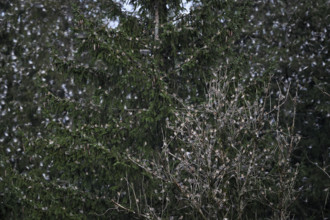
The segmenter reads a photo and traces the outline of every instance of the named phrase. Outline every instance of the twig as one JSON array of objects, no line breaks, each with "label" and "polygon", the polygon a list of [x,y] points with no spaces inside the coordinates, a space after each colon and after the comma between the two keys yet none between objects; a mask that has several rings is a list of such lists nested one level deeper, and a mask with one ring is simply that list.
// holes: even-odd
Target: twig
[{"label": "twig", "polygon": [[309,161],[310,162],[320,169],[330,180],[330,177],[329,172],[328,174],[325,170],[325,168],[320,167],[318,164],[310,160],[308,156],[307,157],[307,158]]},{"label": "twig", "polygon": [[146,215],[140,213],[140,214],[135,212],[134,210],[127,208],[113,200],[111,200],[115,205],[116,206],[126,211],[145,218],[148,219],[150,219],[150,217]]}]

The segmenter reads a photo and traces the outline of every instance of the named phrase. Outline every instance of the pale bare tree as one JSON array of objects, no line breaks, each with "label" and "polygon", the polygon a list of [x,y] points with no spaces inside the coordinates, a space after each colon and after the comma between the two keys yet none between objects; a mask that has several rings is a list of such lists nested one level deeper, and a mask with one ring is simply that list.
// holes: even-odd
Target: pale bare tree
[{"label": "pale bare tree", "polygon": [[[174,133],[168,138],[164,138],[163,146],[161,152],[152,159],[128,153],[127,158],[148,173],[159,185],[154,190],[159,200],[158,205],[153,205],[151,200],[147,198],[144,189],[136,189],[127,176],[127,191],[132,205],[126,209],[146,218],[155,219],[160,219],[172,213],[182,213],[182,217],[187,216],[198,219],[246,219],[251,213],[249,208],[257,205],[272,211],[268,218],[279,219],[290,219],[290,207],[297,197],[296,180],[299,167],[291,164],[291,155],[299,140],[299,136],[294,134],[294,124],[295,106],[292,112],[293,122],[285,127],[281,124],[280,117],[282,105],[291,100],[294,105],[297,97],[291,98],[287,88],[284,94],[279,83],[277,90],[278,98],[274,101],[271,95],[270,81],[265,83],[263,90],[255,93],[251,92],[251,84],[244,84],[241,79],[228,76],[225,70],[216,70],[215,79],[210,82],[206,103],[199,105],[191,105],[178,98],[173,96],[182,106],[175,112],[176,120],[168,123],[167,127]],[[123,208],[117,200],[117,208]],[[258,211],[254,217],[258,217]]]}]

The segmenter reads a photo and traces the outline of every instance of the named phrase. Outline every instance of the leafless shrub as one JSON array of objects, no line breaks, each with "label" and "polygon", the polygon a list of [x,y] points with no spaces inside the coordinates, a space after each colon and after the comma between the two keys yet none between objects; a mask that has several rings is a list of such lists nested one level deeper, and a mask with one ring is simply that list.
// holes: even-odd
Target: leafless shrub
[{"label": "leafless shrub", "polygon": [[[269,210],[268,217],[275,219],[288,219],[290,215],[289,207],[295,201],[297,194],[295,183],[298,168],[290,163],[291,153],[299,141],[299,137],[293,134],[294,122],[285,128],[280,123],[281,108],[290,97],[288,91],[284,94],[279,85],[278,92],[278,98],[276,104],[272,103],[270,92],[270,83],[265,83],[261,96],[247,92],[247,88],[235,77],[230,78],[223,72],[216,74],[216,79],[209,83],[208,101],[201,105],[190,105],[179,99],[182,107],[175,112],[176,118],[175,123],[168,123],[168,128],[174,132],[170,138],[165,138],[162,150],[158,156],[152,160],[130,154],[127,154],[128,159],[148,173],[155,180],[159,181],[159,188],[155,189],[155,194],[159,196],[160,203],[154,207],[140,188],[141,195],[136,195],[134,187],[127,178],[128,191],[131,191],[130,201],[135,201],[136,205],[129,207],[141,216],[152,219],[159,219],[175,215],[179,218],[185,216],[195,217],[197,219],[239,219],[246,218],[252,214],[250,208],[259,207]],[[254,210],[253,217],[258,216],[258,212],[265,214],[264,210]],[[143,208],[137,204],[137,200],[144,201]],[[295,103],[295,97],[291,100]]]}]

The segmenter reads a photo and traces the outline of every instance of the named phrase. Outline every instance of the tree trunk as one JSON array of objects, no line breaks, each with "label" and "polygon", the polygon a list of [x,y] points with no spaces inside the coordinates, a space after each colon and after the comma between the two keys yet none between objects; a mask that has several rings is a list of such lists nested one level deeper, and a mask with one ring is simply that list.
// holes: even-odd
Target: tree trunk
[{"label": "tree trunk", "polygon": [[154,17],[155,21],[154,19],[155,26],[154,35],[155,33],[154,37],[155,41],[158,41],[159,39],[159,1],[156,1],[155,4],[155,19]]}]

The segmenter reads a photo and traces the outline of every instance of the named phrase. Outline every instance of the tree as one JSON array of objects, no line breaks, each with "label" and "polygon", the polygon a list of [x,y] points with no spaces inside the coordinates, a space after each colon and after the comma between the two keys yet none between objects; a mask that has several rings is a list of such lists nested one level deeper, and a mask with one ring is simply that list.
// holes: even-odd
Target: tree
[{"label": "tree", "polygon": [[[6,195],[13,200],[5,202],[3,216],[23,215],[23,207],[31,207],[35,209],[25,209],[25,214],[33,216],[48,216],[69,217],[96,216],[114,205],[112,198],[124,188],[120,180],[126,172],[130,174],[137,171],[121,159],[125,149],[130,148],[146,154],[152,154],[151,149],[156,149],[162,146],[163,132],[167,135],[165,121],[172,118],[171,110],[175,103],[168,94],[178,92],[182,98],[201,101],[205,92],[205,81],[212,76],[206,64],[215,64],[214,54],[223,47],[216,42],[226,38],[228,31],[220,32],[211,26],[211,21],[201,23],[193,16],[210,18],[207,14],[212,5],[196,9],[191,15],[180,17],[175,14],[181,7],[178,1],[169,1],[167,8],[163,1],[157,8],[159,19],[154,7],[157,2],[135,1],[130,2],[141,8],[140,18],[123,12],[116,2],[95,2],[87,1],[70,8],[76,29],[69,28],[68,32],[75,32],[77,39],[71,42],[70,54],[78,47],[78,53],[68,56],[57,50],[53,50],[51,63],[43,62],[51,68],[36,70],[32,84],[38,98],[35,102],[39,121],[34,126],[35,131],[22,127],[19,131],[22,155],[10,152],[2,152],[5,157],[5,172],[6,180],[2,186],[9,190]],[[119,17],[120,25],[115,29],[109,29],[101,19]],[[10,209],[10,205],[18,198],[22,204]],[[141,55],[142,50],[150,50],[150,56]],[[42,11],[48,4],[35,6]],[[114,8],[105,15],[105,7]],[[222,24],[213,18],[213,26]],[[158,38],[151,30],[158,29]],[[193,86],[187,86],[185,82],[193,82]],[[19,190],[19,194],[14,193],[13,187]],[[34,135],[24,135],[26,131]],[[135,177],[140,179],[142,173]],[[208,38],[214,34],[213,40]],[[196,65],[199,61],[203,66]],[[110,216],[117,214],[105,213]]]},{"label": "tree", "polygon": [[[314,2],[306,1],[260,1],[253,6],[253,11],[244,30],[239,46],[241,52],[251,57],[250,71],[251,75],[265,74],[271,65],[275,73],[274,87],[278,87],[277,82],[286,89],[291,88],[290,94],[294,95],[298,88],[298,95],[296,121],[296,130],[302,137],[300,144],[293,154],[294,163],[300,163],[302,167],[299,178],[299,184],[303,190],[296,206],[295,215],[299,218],[313,218],[320,219],[330,214],[327,208],[327,192],[329,187],[327,175],[312,163],[317,162],[329,174],[328,166],[329,162],[327,140],[326,136],[329,132],[329,97],[324,92],[328,90],[329,85],[328,62],[329,44],[326,39],[329,25],[324,19],[330,6],[327,1],[318,1]],[[284,107],[282,118],[291,121],[293,117],[292,112],[292,105],[289,101]],[[278,94],[274,94],[274,99],[279,98]]]},{"label": "tree", "polygon": [[[298,113],[305,109],[296,93],[296,85],[277,71],[287,68],[280,58],[285,56],[285,49],[276,46],[271,30],[277,28],[265,23],[266,33],[261,36],[259,21],[275,20],[281,17],[281,6],[264,3],[247,3],[243,1],[191,1],[192,9],[184,15],[182,1],[132,0],[125,2],[135,7],[135,13],[124,10],[123,1],[84,0],[73,3],[45,1],[41,4],[18,1],[2,3],[5,27],[0,36],[6,46],[1,52],[1,93],[2,108],[1,129],[5,136],[1,137],[1,189],[1,215],[5,218],[18,218],[24,216],[66,218],[165,218],[182,216],[187,218],[214,217],[252,218],[252,210],[264,210],[259,217],[290,218],[298,212],[290,206],[297,196],[296,174],[296,162],[302,163],[303,170],[309,172],[310,166],[300,158],[290,159],[294,152],[299,156],[299,148],[293,151],[296,140],[294,128],[300,131],[300,121],[295,121],[295,105]],[[299,16],[292,20],[294,4],[288,3],[288,18],[292,27],[300,23]],[[225,198],[222,210],[203,204]],[[223,175],[224,187],[208,174]],[[109,19],[118,21],[118,27],[111,27],[105,23]],[[268,19],[260,15],[269,9],[275,12]],[[261,12],[247,24],[246,20],[259,8]],[[216,181],[203,190],[207,179]],[[303,67],[305,60],[299,60],[296,69]],[[326,93],[326,84],[319,83],[319,88]],[[300,15],[308,3],[298,6]],[[306,32],[298,30],[295,36],[304,36]],[[216,170],[222,161],[226,169]],[[190,131],[201,126],[192,137]],[[294,55],[295,45],[287,44],[291,49]],[[326,5],[316,3],[318,10]],[[60,8],[65,8],[63,17],[60,13]],[[213,196],[214,190],[223,191]],[[186,191],[194,197],[186,197]],[[317,16],[317,9],[311,19]],[[281,31],[275,36],[283,36]],[[252,43],[257,39],[260,44]],[[65,18],[63,22],[57,16]],[[320,47],[327,47],[323,42]]]},{"label": "tree", "polygon": [[[298,168],[291,165],[291,154],[298,144],[299,136],[294,135],[294,120],[286,129],[280,126],[279,115],[282,107],[289,98],[288,91],[274,108],[267,110],[270,96],[270,84],[264,86],[265,90],[261,96],[253,97],[247,87],[238,79],[230,76],[231,74],[224,69],[219,69],[217,73],[217,77],[209,83],[209,87],[207,101],[200,105],[188,105],[181,101],[182,108],[175,111],[176,121],[168,123],[168,127],[173,130],[173,136],[165,138],[162,150],[155,159],[146,158],[141,156],[128,155],[129,160],[136,164],[160,182],[156,191],[163,206],[157,206],[157,202],[149,203],[143,200],[144,194],[137,200],[146,202],[145,215],[157,219],[173,217],[180,217],[186,219],[221,219],[225,218],[234,219],[261,218],[288,219],[291,213],[291,207],[298,196],[298,191],[296,184]],[[134,192],[135,187],[131,186],[130,193]],[[178,142],[182,145],[170,146]],[[178,204],[173,208],[172,203]],[[259,102],[260,98],[265,102]]]},{"label": "tree", "polygon": [[[23,184],[25,172],[33,167],[26,156],[25,158],[24,138],[30,138],[42,134],[40,128],[42,119],[41,115],[40,92],[34,82],[37,71],[44,72],[51,62],[50,55],[50,47],[56,47],[58,54],[67,56],[71,52],[68,50],[70,43],[70,31],[68,27],[70,23],[70,8],[66,7],[65,1],[43,1],[42,3],[34,1],[17,1],[1,1],[0,6],[0,12],[1,16],[0,23],[1,27],[0,36],[0,100],[1,104],[0,109],[1,114],[0,123],[0,130],[1,134],[0,141],[0,161],[1,166],[0,173],[1,178],[0,187],[1,195],[0,193],[1,207],[0,216],[3,218],[21,218],[24,213],[22,198],[24,198],[26,191],[25,187],[32,186]],[[37,193],[33,195],[37,199]]]}]

